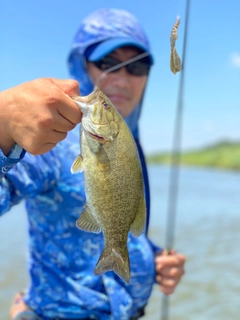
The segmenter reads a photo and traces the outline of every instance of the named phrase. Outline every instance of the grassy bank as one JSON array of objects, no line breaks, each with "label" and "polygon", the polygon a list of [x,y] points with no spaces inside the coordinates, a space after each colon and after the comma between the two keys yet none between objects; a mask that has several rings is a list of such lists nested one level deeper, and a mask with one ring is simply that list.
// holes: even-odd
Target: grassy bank
[{"label": "grassy bank", "polygon": [[[208,146],[207,146],[197,150],[190,150],[182,153],[181,158],[181,164],[184,165],[200,166],[234,170],[240,170],[240,142],[235,142],[224,141]],[[148,163],[156,163],[169,164],[171,161],[171,153],[160,153],[156,154],[148,155],[147,159]]]}]

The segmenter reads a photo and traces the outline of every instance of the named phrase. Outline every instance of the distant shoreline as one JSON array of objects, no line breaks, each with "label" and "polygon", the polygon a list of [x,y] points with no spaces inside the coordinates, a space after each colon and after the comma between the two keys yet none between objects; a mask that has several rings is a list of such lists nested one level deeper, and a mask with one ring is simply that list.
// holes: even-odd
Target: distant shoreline
[{"label": "distant shoreline", "polygon": [[[240,142],[225,141],[221,141],[214,144],[198,149],[186,151],[182,151],[181,157],[180,164],[186,166],[206,167],[220,169],[229,170],[240,171]],[[171,161],[171,156],[172,156],[170,152],[155,153],[147,156],[147,164],[170,164],[172,160]]]}]

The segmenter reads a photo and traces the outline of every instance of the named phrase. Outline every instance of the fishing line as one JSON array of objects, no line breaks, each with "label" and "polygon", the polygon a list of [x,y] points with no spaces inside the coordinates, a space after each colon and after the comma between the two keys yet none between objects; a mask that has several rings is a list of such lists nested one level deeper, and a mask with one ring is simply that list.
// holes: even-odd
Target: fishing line
[{"label": "fishing line", "polygon": [[[170,171],[170,181],[169,188],[167,220],[165,246],[166,249],[169,255],[174,245],[175,235],[176,213],[179,179],[181,148],[182,126],[183,105],[183,101],[185,78],[185,64],[187,43],[188,23],[189,19],[190,5],[190,0],[186,0],[185,20],[184,37],[183,46],[182,65],[182,69],[180,73],[179,88],[178,92],[177,107],[176,115],[175,119],[173,140],[172,149]],[[161,316],[161,320],[169,320],[169,299],[167,295],[164,295],[162,301]]]}]

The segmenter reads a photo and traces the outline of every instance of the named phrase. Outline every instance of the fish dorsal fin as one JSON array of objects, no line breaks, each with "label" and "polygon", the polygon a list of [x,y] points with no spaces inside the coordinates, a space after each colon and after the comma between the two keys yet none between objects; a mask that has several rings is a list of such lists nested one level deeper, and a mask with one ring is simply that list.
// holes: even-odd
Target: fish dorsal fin
[{"label": "fish dorsal fin", "polygon": [[71,173],[74,174],[78,173],[83,171],[83,159],[81,155],[80,153],[74,161],[71,167]]},{"label": "fish dorsal fin", "polygon": [[133,236],[137,237],[141,235],[143,233],[146,221],[146,208],[145,203],[144,196],[142,193],[142,195],[139,202],[139,208],[134,220],[132,224],[131,223],[130,231]]},{"label": "fish dorsal fin", "polygon": [[78,219],[76,223],[77,227],[85,231],[96,233],[100,233],[101,232],[101,228],[96,220],[94,216],[91,212],[88,206],[86,205],[85,209]]}]

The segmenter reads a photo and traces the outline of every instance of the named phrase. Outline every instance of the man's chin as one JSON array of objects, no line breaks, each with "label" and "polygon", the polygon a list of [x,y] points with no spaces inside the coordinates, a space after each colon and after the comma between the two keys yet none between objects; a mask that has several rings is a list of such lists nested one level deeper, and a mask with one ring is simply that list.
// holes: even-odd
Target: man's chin
[{"label": "man's chin", "polygon": [[124,118],[126,118],[130,113],[131,112],[126,112],[126,108],[124,105],[124,109],[122,106],[118,106],[114,105],[119,114]]}]

